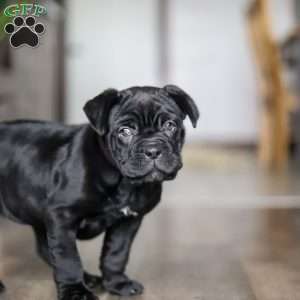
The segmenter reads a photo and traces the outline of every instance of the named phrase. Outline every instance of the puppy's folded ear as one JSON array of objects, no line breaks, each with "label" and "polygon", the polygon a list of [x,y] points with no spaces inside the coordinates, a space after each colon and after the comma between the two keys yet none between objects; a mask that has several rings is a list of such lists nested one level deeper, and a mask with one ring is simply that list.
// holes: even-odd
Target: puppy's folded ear
[{"label": "puppy's folded ear", "polygon": [[167,85],[163,88],[164,92],[165,90],[169,96],[174,100],[177,105],[185,115],[188,115],[194,128],[197,126],[197,122],[199,118],[199,112],[197,107],[194,101],[188,94],[178,87],[174,85]]},{"label": "puppy's folded ear", "polygon": [[87,102],[83,108],[86,115],[90,122],[90,124],[93,128],[95,130],[101,135],[103,135],[107,132],[108,128],[108,124],[109,116],[110,111],[113,106],[118,103],[119,97],[119,92],[114,89],[107,89],[99,95],[92,99]]}]

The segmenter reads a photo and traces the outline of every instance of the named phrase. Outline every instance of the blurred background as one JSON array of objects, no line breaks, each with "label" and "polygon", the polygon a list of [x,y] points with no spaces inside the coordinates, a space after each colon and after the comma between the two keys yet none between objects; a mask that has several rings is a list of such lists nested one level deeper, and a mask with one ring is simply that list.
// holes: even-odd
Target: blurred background
[{"label": "blurred background", "polygon": [[[198,129],[193,129],[187,119],[187,144],[183,153],[185,166],[175,182],[166,183],[160,211],[151,215],[137,246],[131,269],[132,273],[148,282],[150,292],[143,299],[238,299],[299,299],[300,261],[300,72],[300,0],[234,0],[230,1],[208,0],[88,0],[56,1],[18,1],[18,3],[38,3],[47,7],[47,15],[38,18],[47,28],[37,48],[20,47],[14,50],[9,43],[9,37],[3,30],[0,34],[0,120],[22,118],[55,120],[69,124],[87,122],[82,110],[85,102],[109,87],[121,89],[131,86],[177,84],[195,99],[201,114]],[[33,247],[27,249],[27,264],[23,265],[10,255],[16,242],[9,236],[3,238],[8,246],[4,247],[6,274],[21,291],[18,299],[30,299],[20,295],[29,291],[26,284],[15,281],[16,274],[35,280],[37,275],[48,280],[50,274],[34,260]],[[87,255],[86,264],[95,269],[96,246],[85,244],[80,248]],[[20,247],[31,239],[30,233],[23,235],[23,230],[5,223],[9,231],[16,233]],[[0,5],[2,11],[6,6],[17,2],[1,0]],[[2,28],[9,20],[1,13],[0,24]],[[42,299],[38,291],[31,291],[36,299]]]},{"label": "blurred background", "polygon": [[[169,83],[177,84],[193,96],[202,112],[199,128],[193,130],[187,121],[188,144],[203,144],[215,146],[238,146],[259,149],[261,160],[268,164],[282,165],[286,162],[289,149],[298,154],[297,123],[297,89],[290,84],[292,75],[299,78],[297,49],[299,51],[297,23],[300,9],[297,0],[271,0],[267,8],[264,1],[236,0],[226,4],[219,1],[134,0],[130,1],[93,1],[40,1],[48,10],[47,15],[39,18],[45,23],[47,29],[36,50],[24,46],[14,50],[9,44],[9,37],[2,29],[0,45],[0,119],[35,118],[57,120],[69,123],[79,123],[87,121],[81,109],[86,101],[108,87],[121,89],[136,85],[163,85]],[[1,0],[2,9],[14,2]],[[1,26],[9,21],[2,13]],[[34,1],[20,1],[17,3],[38,3]]]}]

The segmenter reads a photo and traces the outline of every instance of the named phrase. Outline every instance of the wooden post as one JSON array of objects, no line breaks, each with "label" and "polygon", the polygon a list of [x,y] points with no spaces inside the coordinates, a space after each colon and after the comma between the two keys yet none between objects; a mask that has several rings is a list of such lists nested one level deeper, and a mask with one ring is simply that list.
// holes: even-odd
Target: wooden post
[{"label": "wooden post", "polygon": [[259,81],[260,88],[263,100],[258,154],[260,160],[264,166],[281,170],[286,165],[288,158],[289,132],[288,119],[288,114],[289,94],[283,83],[282,74],[282,67],[280,59],[280,53],[279,48],[272,35],[270,18],[268,12],[268,0],[255,0],[251,5],[248,12],[248,20],[251,39],[255,54],[258,67],[260,72]]}]

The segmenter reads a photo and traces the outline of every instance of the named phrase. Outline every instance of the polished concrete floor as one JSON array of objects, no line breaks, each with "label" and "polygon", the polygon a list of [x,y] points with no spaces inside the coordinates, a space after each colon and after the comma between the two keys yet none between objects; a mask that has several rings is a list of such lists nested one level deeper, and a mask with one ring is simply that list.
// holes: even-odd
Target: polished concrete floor
[{"label": "polished concrete floor", "polygon": [[[205,149],[187,149],[185,158],[186,166],[176,181],[166,184],[161,205],[147,217],[133,247],[128,272],[132,277],[143,282],[145,286],[145,294],[134,299],[153,300],[296,300],[300,298],[300,177],[293,169],[279,174],[274,174],[261,170],[257,165],[253,154],[241,151],[216,151]],[[1,258],[2,276],[8,288],[6,293],[0,296],[0,300],[55,300],[55,293],[50,270],[36,256],[31,232],[27,227],[18,225],[2,220],[0,226]],[[84,264],[89,271],[97,272],[98,258],[101,245],[101,238],[79,245]],[[99,295],[101,299],[120,299],[100,291]]]}]

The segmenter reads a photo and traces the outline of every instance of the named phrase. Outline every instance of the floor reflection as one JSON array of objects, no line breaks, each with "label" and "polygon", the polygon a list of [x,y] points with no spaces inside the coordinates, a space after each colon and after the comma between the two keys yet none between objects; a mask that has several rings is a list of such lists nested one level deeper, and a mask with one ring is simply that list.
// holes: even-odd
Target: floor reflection
[{"label": "floor reflection", "polygon": [[[193,207],[182,210],[167,208],[161,208],[147,218],[134,246],[129,267],[129,273],[144,282],[147,288],[145,295],[139,299],[209,299],[213,300],[226,299],[300,299],[299,285],[300,281],[300,209],[209,209]],[[28,288],[32,299],[38,299],[43,291],[43,299],[52,299],[54,293],[50,270],[35,256],[32,236],[29,230],[20,226],[5,222],[1,222],[1,240],[3,248],[1,262],[4,269],[4,278],[10,289],[4,299],[28,299]],[[101,239],[78,245],[85,265],[89,270],[97,271],[99,249],[101,245]],[[19,295],[22,290],[26,297]],[[39,288],[42,282],[44,289]]]},{"label": "floor reflection", "polygon": [[[238,154],[234,160],[227,156],[221,157],[217,155],[211,158],[191,160],[185,155],[186,167],[175,182],[165,184],[162,202],[158,208],[146,218],[132,250],[128,271],[131,276],[143,282],[146,287],[145,294],[134,299],[153,300],[177,299],[218,300],[300,300],[300,195],[299,175],[289,172],[279,175],[269,174],[259,169],[252,154]],[[2,249],[0,265],[3,270],[2,277],[8,287],[8,292],[0,297],[1,300],[54,300],[55,294],[51,271],[35,254],[33,237],[29,228],[1,220],[0,225],[0,240]],[[85,267],[92,272],[97,272],[102,237],[90,242],[80,243],[79,247]],[[101,293],[101,299],[118,299],[118,298]]]}]

